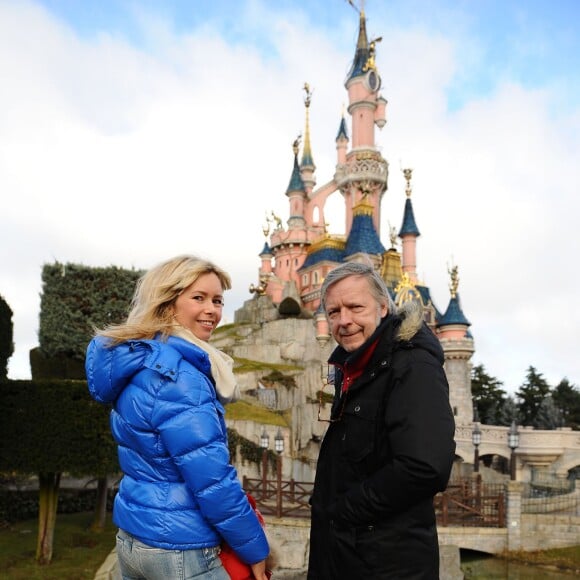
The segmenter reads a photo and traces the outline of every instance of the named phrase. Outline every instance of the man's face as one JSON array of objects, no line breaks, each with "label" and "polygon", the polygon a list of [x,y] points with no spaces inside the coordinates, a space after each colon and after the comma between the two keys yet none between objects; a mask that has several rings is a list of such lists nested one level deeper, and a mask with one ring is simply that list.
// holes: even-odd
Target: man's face
[{"label": "man's face", "polygon": [[348,352],[352,352],[362,345],[373,333],[388,310],[386,304],[379,304],[372,293],[367,279],[361,276],[353,275],[342,279],[329,287],[326,294],[326,312],[330,325],[331,332],[335,340]]}]

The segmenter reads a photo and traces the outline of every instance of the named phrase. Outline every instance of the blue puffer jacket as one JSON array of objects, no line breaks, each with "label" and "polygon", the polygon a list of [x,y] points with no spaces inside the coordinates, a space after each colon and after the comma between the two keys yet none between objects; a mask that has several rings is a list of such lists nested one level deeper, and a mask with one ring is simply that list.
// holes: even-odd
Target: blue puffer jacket
[{"label": "blue puffer jacket", "polygon": [[229,462],[224,408],[217,399],[211,376],[208,354],[181,338],[171,337],[165,342],[154,340],[133,340],[108,348],[106,338],[96,336],[87,348],[86,371],[90,393],[98,402],[114,404],[111,414],[111,429],[118,446],[119,463],[124,474],[115,500],[114,519],[115,524],[148,545],[168,549],[183,550],[217,546],[224,539],[246,563],[253,564],[266,558],[270,550],[264,532],[243,491],[234,468]]}]

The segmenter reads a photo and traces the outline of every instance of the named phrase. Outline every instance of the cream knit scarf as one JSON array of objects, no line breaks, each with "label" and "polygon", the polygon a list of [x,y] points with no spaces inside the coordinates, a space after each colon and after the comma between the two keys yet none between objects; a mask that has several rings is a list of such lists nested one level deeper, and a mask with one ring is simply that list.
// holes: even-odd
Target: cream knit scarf
[{"label": "cream knit scarf", "polygon": [[211,373],[216,385],[216,389],[219,401],[224,405],[239,398],[239,388],[233,370],[233,360],[230,356],[219,350],[207,342],[198,338],[188,329],[180,325],[173,328],[172,334],[194,344],[207,353],[208,355],[211,367]]}]

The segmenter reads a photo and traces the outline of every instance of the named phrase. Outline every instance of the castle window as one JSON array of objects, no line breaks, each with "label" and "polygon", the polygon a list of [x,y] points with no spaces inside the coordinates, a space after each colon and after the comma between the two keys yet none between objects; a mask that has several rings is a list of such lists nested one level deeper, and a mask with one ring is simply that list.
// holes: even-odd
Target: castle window
[{"label": "castle window", "polygon": [[320,211],[318,206],[315,206],[312,215],[313,216],[313,220],[312,220],[314,224],[318,224],[320,219]]},{"label": "castle window", "polygon": [[303,287],[308,285],[308,274],[304,274],[302,280]]},{"label": "castle window", "polygon": [[315,285],[319,283],[319,274],[316,270],[313,274],[313,284],[315,284]]}]

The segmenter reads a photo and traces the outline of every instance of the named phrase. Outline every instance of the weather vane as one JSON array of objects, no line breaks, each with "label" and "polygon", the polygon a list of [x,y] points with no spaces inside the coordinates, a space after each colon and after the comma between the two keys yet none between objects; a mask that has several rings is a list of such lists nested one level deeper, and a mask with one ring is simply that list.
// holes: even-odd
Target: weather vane
[{"label": "weather vane", "polygon": [[304,85],[303,89],[305,92],[305,96],[304,101],[306,108],[309,108],[311,102],[312,92],[312,91],[308,82],[305,82]]},{"label": "weather vane", "polygon": [[364,14],[364,0],[360,0],[361,6],[361,8],[359,9],[352,0],[346,0],[357,13],[363,12]]},{"label": "weather vane", "polygon": [[297,137],[294,141],[292,146],[294,155],[298,155],[300,143],[302,138],[302,134],[300,132]]},{"label": "weather vane", "polygon": [[448,272],[450,276],[451,280],[449,287],[452,298],[456,298],[458,289],[459,281],[458,270],[458,266],[454,265],[456,266],[448,267]]}]

